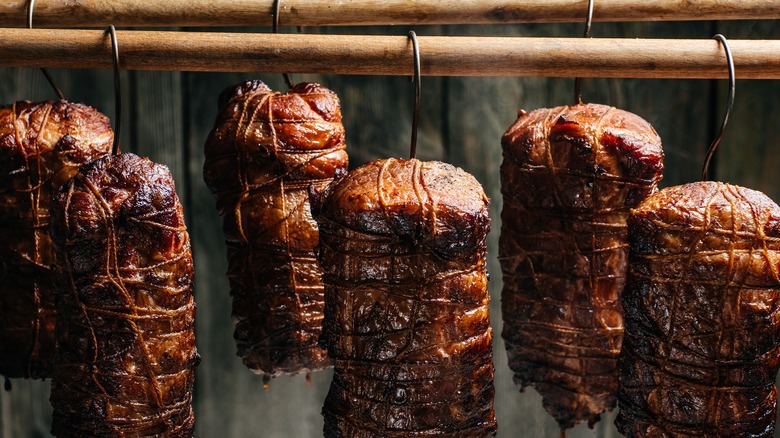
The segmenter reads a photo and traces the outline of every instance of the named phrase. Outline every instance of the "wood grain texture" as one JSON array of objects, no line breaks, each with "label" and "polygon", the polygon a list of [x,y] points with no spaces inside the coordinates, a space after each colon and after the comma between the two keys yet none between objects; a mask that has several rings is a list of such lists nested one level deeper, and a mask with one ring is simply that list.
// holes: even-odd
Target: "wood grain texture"
[{"label": "wood grain texture", "polygon": [[[335,2],[329,0],[284,0],[280,6],[280,21],[285,25],[308,26],[342,25],[435,24],[483,24],[539,22],[577,22],[582,20],[588,4],[587,0],[522,0],[518,1],[486,0],[465,2],[456,0],[350,0]],[[66,1],[62,0],[39,0],[35,3],[34,18],[36,27],[104,27],[111,23],[117,26],[238,26],[271,25],[273,0],[180,0],[161,2],[151,2],[147,0],[125,0],[121,1],[99,0]],[[705,20],[735,19],[780,19],[780,5],[770,0],[703,0],[694,2],[681,0],[658,0],[651,2],[640,0],[601,0],[594,3],[594,20],[599,21]],[[0,5],[0,27],[25,27],[27,0],[11,0]]]},{"label": "wood grain texture", "polygon": [[[247,371],[235,355],[221,222],[202,178],[203,145],[216,117],[218,95],[225,87],[258,77],[276,90],[286,90],[281,75],[253,73],[195,73],[123,72],[125,103],[123,147],[129,151],[131,142],[143,153],[171,167],[185,208],[186,220],[192,241],[196,268],[196,340],[203,359],[195,374],[196,437],[321,438],[322,434],[321,408],[330,382],[330,372],[312,374],[312,387],[306,386],[304,377],[272,379],[268,392],[262,390],[262,379]],[[500,304],[501,281],[496,257],[502,200],[499,192],[500,136],[513,121],[519,108],[531,109],[567,104],[573,101],[573,81],[569,78],[487,77],[424,77],[418,152],[418,158],[448,161],[475,175],[490,196],[493,229],[487,241],[493,329],[501,329]],[[613,105],[639,114],[654,126],[664,141],[666,168],[663,187],[697,180],[704,151],[713,135],[723,108],[717,105],[712,113],[714,92],[725,100],[725,80],[712,86],[711,81],[591,78],[583,80],[583,96],[586,101]],[[324,76],[293,73],[293,81],[319,81],[340,95],[352,167],[376,158],[408,156],[413,90],[407,76]],[[736,113],[717,157],[719,178],[761,190],[780,200],[780,185],[775,183],[778,146],[776,120],[779,82],[761,81],[738,81]],[[533,389],[519,394],[511,379],[503,343],[497,338],[494,343],[496,410],[500,437],[557,438],[558,426],[542,407],[540,397]],[[47,383],[14,381],[11,393],[0,390],[0,438],[49,437],[51,412]],[[114,111],[111,70],[53,70],[68,99],[89,104],[113,118]],[[593,37],[699,38],[716,48],[717,44],[708,40],[717,31],[710,22],[694,23],[643,23],[595,25]],[[431,35],[490,35],[580,37],[583,25],[536,25],[520,26],[452,26],[415,29],[423,39]],[[53,94],[37,69],[0,68],[0,101],[53,98]],[[779,38],[776,22],[739,22],[720,29],[730,38]],[[612,423],[615,413],[605,416],[591,432],[584,424],[568,432],[567,438],[618,438]],[[404,45],[408,26],[352,29],[312,29],[307,31],[342,33],[393,34]],[[411,75],[411,50],[399,60]],[[107,68],[110,62],[107,44],[102,51]],[[37,10],[50,0],[38,0]],[[422,60],[425,65],[427,54],[423,47]],[[725,78],[724,60],[719,66]]]},{"label": "wood grain texture", "polygon": [[[685,78],[715,78],[728,77],[724,68],[725,56],[717,41],[706,39],[556,38],[533,37],[529,38],[420,36],[421,74],[428,76],[499,76]],[[408,61],[412,55],[411,44],[406,36],[261,34],[204,32],[120,31],[116,34],[120,45],[120,64],[123,69],[137,70],[302,72],[324,74],[410,75],[411,70]],[[0,29],[0,66],[112,69],[110,44],[105,32],[96,30]],[[731,40],[730,45],[740,77],[745,79],[780,78],[780,41]]]}]

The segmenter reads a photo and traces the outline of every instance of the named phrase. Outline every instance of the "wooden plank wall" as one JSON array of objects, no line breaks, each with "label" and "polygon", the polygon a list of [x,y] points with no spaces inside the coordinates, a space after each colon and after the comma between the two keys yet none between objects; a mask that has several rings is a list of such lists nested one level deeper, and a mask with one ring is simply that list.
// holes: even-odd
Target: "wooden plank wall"
[{"label": "wooden plank wall", "polygon": [[[202,180],[203,144],[216,116],[216,100],[221,89],[246,79],[260,78],[274,88],[285,89],[280,75],[257,74],[166,72],[125,72],[123,84],[124,106],[122,149],[145,155],[172,168],[180,197],[185,204],[188,225],[192,238],[196,268],[197,344],[203,359],[197,371],[195,399],[198,437],[316,437],[322,434],[321,406],[329,385],[331,372],[314,373],[309,387],[302,376],[276,379],[263,392],[261,378],[247,371],[235,355],[221,225],[210,194]],[[500,300],[501,278],[496,256],[502,199],[499,192],[500,136],[515,119],[518,108],[530,109],[568,104],[574,100],[572,79],[516,78],[423,78],[423,82],[418,158],[450,161],[477,176],[492,200],[493,231],[489,237],[491,310],[495,333],[496,405],[500,437],[558,437],[557,426],[541,407],[541,399],[532,389],[520,394],[512,382],[501,337]],[[637,113],[654,125],[664,141],[666,156],[665,186],[697,180],[704,152],[720,122],[726,90],[726,81],[597,79],[583,81],[584,100],[609,104]],[[318,80],[341,95],[351,168],[380,157],[408,155],[413,93],[408,77],[324,76],[293,74],[294,81]],[[763,191],[776,200],[780,200],[780,155],[772,152],[780,149],[780,81],[738,81],[735,113],[715,165],[717,178]],[[718,30],[730,38],[780,38],[780,23],[768,22],[594,24],[593,37],[709,38]],[[0,438],[49,437],[50,413],[47,382],[16,380],[11,392],[0,391]],[[91,104],[111,117],[115,116],[112,77],[110,71],[64,70],[52,72],[69,100]],[[583,25],[461,26],[419,26],[418,35],[493,35],[580,36]],[[54,98],[37,69],[0,68],[0,102]],[[592,431],[583,425],[569,432],[567,437],[619,437],[612,424],[615,414],[608,414]],[[310,32],[406,35],[408,26],[370,28],[306,29]],[[242,31],[267,32],[266,27]]]}]

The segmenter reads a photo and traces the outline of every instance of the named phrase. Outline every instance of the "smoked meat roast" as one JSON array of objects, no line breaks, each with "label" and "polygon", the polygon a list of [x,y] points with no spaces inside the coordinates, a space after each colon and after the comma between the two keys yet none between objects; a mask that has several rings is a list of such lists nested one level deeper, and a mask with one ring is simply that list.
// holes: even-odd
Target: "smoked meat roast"
[{"label": "smoked meat roast", "polygon": [[194,335],[193,268],[190,243],[179,201],[170,172],[166,167],[128,153],[102,158],[86,166],[57,193],[52,202],[52,227],[55,249],[62,285],[57,289],[56,356],[50,399],[54,410],[52,433],[59,437],[191,437],[194,424],[192,405],[194,368],[199,362]]},{"label": "smoked meat roast", "polygon": [[55,270],[50,231],[50,216],[49,209],[52,193],[77,172],[80,165],[90,162],[110,152],[113,136],[108,118],[89,106],[63,101],[50,101],[38,102],[21,101],[0,108],[0,374],[10,378],[46,378],[51,376],[54,356],[54,328],[55,320],[53,290]]},{"label": "smoked meat roast", "polygon": [[488,200],[476,179],[459,168],[439,162],[387,159],[368,163],[334,183],[316,215],[320,228],[319,258],[324,273],[326,304],[322,340],[334,362],[335,374],[323,409],[325,438],[414,437],[495,437],[496,429],[493,406],[492,332],[489,319],[486,265],[486,237],[489,230]]},{"label": "smoked meat roast", "polygon": [[626,333],[619,363],[619,413],[616,426],[627,438],[773,437],[776,412],[775,380],[780,360],[780,208],[763,193],[719,182],[697,182],[664,189],[647,199],[632,211],[628,221],[630,250],[628,279],[623,297]]},{"label": "smoked meat roast", "polygon": [[260,81],[250,81],[225,90],[220,97],[220,109],[215,126],[206,143],[204,177],[214,196],[221,215],[229,262],[228,274],[231,290],[237,352],[247,367],[265,377],[318,370],[330,365],[327,355],[317,344],[321,331],[323,304],[322,273],[314,252],[318,239],[318,228],[310,212],[309,195],[319,193],[339,174],[345,171],[348,165],[339,99],[334,92],[318,84],[300,83],[284,94],[272,91]]},{"label": "smoked meat roast", "polygon": [[600,413],[615,406],[617,386],[617,360],[623,336],[623,318],[620,302],[627,266],[627,240],[626,219],[630,210],[654,191],[663,171],[663,155],[660,138],[648,123],[634,114],[605,105],[581,104],[519,113],[518,119],[502,137],[501,191],[503,196],[502,222],[499,251],[504,283],[502,293],[503,337],[516,383],[522,387],[532,386],[542,395],[544,406],[564,430],[586,420],[591,426],[600,418]]}]

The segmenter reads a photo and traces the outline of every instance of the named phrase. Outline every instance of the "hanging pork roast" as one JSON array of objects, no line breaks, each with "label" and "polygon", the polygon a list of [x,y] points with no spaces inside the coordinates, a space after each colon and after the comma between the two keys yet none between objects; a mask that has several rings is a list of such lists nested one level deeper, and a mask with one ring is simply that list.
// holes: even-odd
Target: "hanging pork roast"
[{"label": "hanging pork roast", "polygon": [[502,295],[503,336],[516,382],[523,387],[531,385],[542,395],[545,408],[564,430],[582,421],[592,424],[598,421],[600,413],[615,406],[617,385],[617,360],[623,336],[623,318],[620,302],[627,266],[627,239],[626,220],[629,210],[653,192],[661,177],[663,156],[660,138],[648,123],[634,114],[604,105],[582,104],[523,113],[502,137],[504,159],[501,168],[501,189],[504,201],[499,251],[504,283]]},{"label": "hanging pork roast", "polygon": [[317,344],[321,331],[323,304],[322,273],[314,252],[318,239],[318,228],[310,212],[309,193],[319,193],[339,174],[345,171],[348,165],[339,99],[334,92],[320,85],[308,83],[297,84],[286,94],[275,93],[260,81],[250,81],[224,91],[220,97],[220,110],[215,126],[206,143],[204,177],[216,199],[219,212],[223,216],[229,263],[228,273],[233,301],[233,316],[236,322],[234,335],[240,356],[246,366],[266,377],[312,371],[329,366],[327,355]]},{"label": "hanging pork roast", "polygon": [[56,359],[52,381],[51,402],[54,409],[52,432],[59,437],[116,436],[144,436],[191,437],[194,424],[192,393],[195,367],[199,361],[194,336],[193,268],[189,238],[171,174],[166,167],[132,154],[103,157],[86,166],[57,193],[52,202],[52,228],[61,286],[57,291]]},{"label": "hanging pork roast", "polygon": [[773,437],[776,412],[775,380],[780,364],[780,208],[763,193],[718,182],[699,182],[664,189],[647,199],[634,210],[629,218],[630,261],[626,289],[623,297],[626,333],[619,363],[620,373],[618,399],[621,408],[615,424],[626,437]]},{"label": "hanging pork roast", "polygon": [[0,108],[0,374],[10,378],[46,378],[51,376],[54,354],[54,262],[49,225],[49,209],[52,193],[77,172],[79,166],[109,153],[114,138],[108,118],[89,106],[61,101],[30,102],[21,101]]},{"label": "hanging pork roast", "polygon": [[492,333],[489,320],[486,266],[486,237],[489,229],[488,200],[478,182],[463,170],[440,162],[388,159],[372,162],[354,170],[332,186],[317,218],[320,228],[320,261],[324,272],[326,304],[322,340],[335,364],[334,377],[323,408],[325,437],[486,437],[496,435],[493,401]]}]

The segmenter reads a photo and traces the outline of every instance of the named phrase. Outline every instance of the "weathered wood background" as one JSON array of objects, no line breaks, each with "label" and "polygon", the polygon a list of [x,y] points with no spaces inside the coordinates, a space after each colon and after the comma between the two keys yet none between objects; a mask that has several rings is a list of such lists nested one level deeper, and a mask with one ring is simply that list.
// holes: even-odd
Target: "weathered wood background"
[{"label": "weathered wood background", "polygon": [[[195,401],[198,437],[315,437],[323,435],[320,410],[330,382],[331,372],[314,373],[309,387],[302,376],[276,379],[263,392],[261,378],[247,371],[235,355],[221,223],[209,192],[202,179],[203,144],[215,118],[217,96],[223,88],[249,78],[260,78],[276,89],[286,89],[280,75],[215,74],[180,72],[124,72],[123,79],[124,110],[121,147],[170,166],[180,195],[184,203],[196,264],[197,344],[203,359],[197,370]],[[500,136],[516,118],[517,110],[570,104],[573,100],[573,79],[425,77],[423,83],[418,158],[450,161],[477,176],[492,200],[493,230],[489,240],[493,326],[496,334],[501,332],[500,296],[501,278],[496,256],[502,202],[499,190]],[[584,100],[609,104],[637,113],[649,121],[662,137],[666,153],[665,186],[698,180],[703,155],[720,122],[726,95],[726,81],[666,80],[583,80]],[[413,93],[408,77],[324,76],[294,74],[294,81],[317,80],[336,91],[341,96],[351,168],[380,157],[408,155]],[[738,81],[735,113],[716,159],[715,170],[717,179],[761,190],[777,201],[780,197],[780,81]],[[512,381],[502,341],[495,336],[495,404],[500,437],[558,437],[557,426],[541,407],[541,399],[532,389],[520,394]],[[595,23],[593,37],[709,38],[719,31],[730,38],[780,38],[780,23],[743,21],[724,23],[701,22],[609,24]],[[15,380],[11,392],[0,391],[0,438],[50,437],[49,383]],[[87,103],[114,118],[113,80],[111,71],[65,70],[52,72],[69,100]],[[420,26],[415,29],[420,35],[494,35],[581,36],[582,24],[559,25],[465,26]],[[42,76],[36,69],[0,69],[0,103],[55,98]],[[617,437],[610,413],[591,431],[585,425],[568,432],[568,437]],[[409,27],[305,29],[309,32],[406,34]],[[267,28],[242,29],[246,32],[269,32]]]}]

